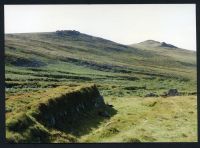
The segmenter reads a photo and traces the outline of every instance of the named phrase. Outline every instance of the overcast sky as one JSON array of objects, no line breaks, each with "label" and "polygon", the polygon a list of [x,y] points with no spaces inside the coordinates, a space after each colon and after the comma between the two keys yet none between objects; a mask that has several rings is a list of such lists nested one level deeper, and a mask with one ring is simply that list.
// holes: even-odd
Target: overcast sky
[{"label": "overcast sky", "polygon": [[196,50],[196,23],[195,4],[146,4],[132,4],[130,5],[5,5],[5,33],[13,33],[36,32],[46,32],[60,30],[76,30],[88,34],[108,39],[123,44],[131,44],[141,42],[150,39],[169,43],[182,48],[192,50]]}]

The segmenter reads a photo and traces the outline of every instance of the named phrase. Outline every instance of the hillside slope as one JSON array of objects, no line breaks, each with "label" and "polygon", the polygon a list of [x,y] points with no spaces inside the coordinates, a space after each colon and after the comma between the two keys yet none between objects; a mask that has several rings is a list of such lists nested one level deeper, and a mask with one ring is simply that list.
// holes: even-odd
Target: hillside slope
[{"label": "hillside slope", "polygon": [[134,44],[130,45],[131,47],[136,48],[142,49],[145,50],[149,50],[155,52],[155,54],[158,54],[162,56],[166,56],[171,57],[175,59],[177,59],[177,61],[184,65],[190,64],[191,67],[193,65],[195,68],[196,64],[196,60],[195,55],[196,57],[196,53],[197,52],[184,49],[179,48],[175,46],[164,42],[160,42],[152,40],[146,40],[146,41],[138,43],[139,44]]},{"label": "hillside slope", "polygon": [[[86,142],[105,141],[128,141],[123,139],[124,130],[129,130],[121,125],[126,121],[128,126],[134,124],[126,117],[133,110],[127,107],[129,104],[138,107],[138,116],[134,114],[130,117],[139,123],[146,122],[140,119],[143,115],[143,109],[147,109],[149,113],[152,122],[147,122],[150,124],[155,121],[155,127],[159,125],[156,117],[151,117],[152,112],[142,105],[145,101],[143,99],[150,94],[154,94],[153,100],[161,96],[161,104],[156,106],[160,110],[165,107],[172,109],[166,114],[170,114],[169,119],[173,119],[172,114],[179,111],[173,109],[174,104],[182,104],[188,106],[184,103],[192,100],[191,107],[195,105],[196,91],[196,53],[188,50],[181,49],[173,45],[166,43],[162,43],[151,40],[129,46],[116,43],[115,42],[81,33],[77,31],[66,30],[68,31],[61,31],[41,33],[31,33],[9,34],[5,34],[5,42],[6,98],[6,113],[7,139],[13,142],[20,142],[20,137],[25,142],[71,142],[78,142],[82,141]],[[99,92],[104,98],[106,104],[112,104],[115,106],[109,109],[110,119],[97,116],[91,113],[86,113],[83,118],[89,120],[84,120],[80,123],[86,123],[81,125],[78,129],[74,128],[69,132],[69,128],[66,127],[62,130],[49,127],[39,120],[33,120],[33,116],[24,115],[27,108],[29,110],[31,105],[40,103],[36,100],[44,100],[46,97],[51,100],[56,100],[56,95],[62,96],[62,90],[65,92],[62,88],[68,88],[72,90],[80,85],[85,85],[88,84],[95,84]],[[98,131],[104,124],[116,118],[116,116],[123,117],[125,121],[114,124],[112,129],[105,129],[114,133],[109,134],[102,138]],[[23,120],[31,123],[25,131],[16,133],[12,137],[13,131],[9,129],[9,125],[15,123],[20,117]],[[192,123],[188,122],[184,124],[186,131],[192,132],[190,138],[185,138],[186,141],[196,141],[195,133],[196,127],[195,111],[193,111],[191,118]],[[165,103],[169,98],[165,95],[170,89],[174,89],[178,90],[179,98],[166,106]],[[38,134],[47,134],[50,139],[34,139],[32,133],[32,129],[34,134],[38,129]],[[157,140],[168,141],[172,140],[173,135],[166,138],[166,140],[159,138],[159,134],[155,133]],[[181,124],[185,118],[181,114],[180,119],[176,121]],[[84,92],[77,93],[76,100],[83,99],[80,95]],[[56,114],[57,109],[51,106],[52,113]],[[177,137],[178,141],[184,141],[184,137]],[[142,141],[152,141],[144,138],[138,138]],[[166,128],[162,127],[163,133],[168,132]],[[186,112],[190,112],[191,108],[187,108]],[[67,97],[59,97],[63,99],[70,99]],[[162,119],[164,124],[168,119]],[[171,126],[178,123],[172,122]],[[77,104],[72,106],[76,108]],[[39,110],[34,111],[39,113]]]},{"label": "hillside slope", "polygon": [[[135,45],[131,47],[115,43],[104,39],[91,36],[74,31],[62,31],[62,33],[57,32],[45,33],[9,34],[5,36],[6,66],[6,76],[6,80],[11,80],[15,77],[20,77],[30,73],[32,78],[37,78],[41,80],[45,77],[49,79],[50,78],[79,79],[95,81],[104,77],[108,77],[116,79],[116,74],[118,79],[136,80],[139,79],[152,79],[156,76],[160,77],[188,80],[196,80],[196,58],[194,52],[177,48],[173,48],[157,47],[153,48],[148,44],[144,46],[144,43]],[[51,73],[46,72],[50,69]],[[93,76],[89,76],[92,72]],[[7,85],[10,85],[9,81]]]},{"label": "hillside slope", "polygon": [[[85,65],[101,67],[103,65],[109,65],[117,67],[122,66],[128,68],[145,68],[145,70],[152,69],[156,71],[153,67],[165,69],[168,68],[168,70],[177,68],[177,66],[183,69],[190,69],[196,66],[195,56],[195,52],[190,51],[177,48],[166,47],[162,45],[158,47],[151,48],[150,44],[145,44],[149,41],[146,41],[140,44],[137,44],[136,48],[131,48],[131,47],[115,43],[114,42],[80,33],[76,35],[76,31],[71,31],[73,33],[68,33],[69,31],[67,31],[60,34],[56,32],[50,33],[42,33],[22,34],[6,35],[6,62],[17,65],[23,65],[25,62],[30,63],[28,58],[33,59],[36,55],[35,64],[32,60],[32,66],[43,66],[39,59],[43,60],[47,60],[51,61],[56,59],[56,60],[75,63],[81,65]],[[24,62],[20,60],[20,55],[27,58]],[[19,56],[19,60],[13,62],[14,58],[18,58],[17,54]],[[39,62],[36,62],[38,58]]]}]

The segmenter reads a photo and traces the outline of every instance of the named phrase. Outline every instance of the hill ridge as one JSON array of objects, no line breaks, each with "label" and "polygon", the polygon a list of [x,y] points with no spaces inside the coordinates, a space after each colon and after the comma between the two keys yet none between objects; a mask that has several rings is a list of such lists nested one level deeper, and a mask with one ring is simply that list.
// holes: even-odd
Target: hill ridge
[{"label": "hill ridge", "polygon": [[[178,50],[178,47],[172,44],[168,43],[167,43],[164,41],[162,41],[162,42],[151,39],[148,40],[147,40],[137,43],[134,44],[130,44],[130,46],[138,45],[149,46],[156,47],[171,48],[177,48]],[[180,47],[179,49],[181,49]]]}]

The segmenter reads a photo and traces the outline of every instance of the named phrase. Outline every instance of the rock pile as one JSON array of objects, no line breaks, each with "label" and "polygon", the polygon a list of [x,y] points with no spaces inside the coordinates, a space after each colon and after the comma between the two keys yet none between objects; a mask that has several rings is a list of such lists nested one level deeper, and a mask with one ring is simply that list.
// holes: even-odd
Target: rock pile
[{"label": "rock pile", "polygon": [[80,32],[75,30],[58,30],[57,29],[56,34],[61,36],[68,35],[75,36],[80,35]]},{"label": "rock pile", "polygon": [[178,96],[179,94],[178,90],[176,89],[169,89],[168,94],[167,92],[167,96]]}]

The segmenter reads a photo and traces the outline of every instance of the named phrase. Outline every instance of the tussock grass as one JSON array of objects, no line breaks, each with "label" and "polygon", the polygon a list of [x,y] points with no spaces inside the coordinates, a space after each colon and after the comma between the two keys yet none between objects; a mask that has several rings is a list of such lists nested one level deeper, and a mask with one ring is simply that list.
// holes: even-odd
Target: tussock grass
[{"label": "tussock grass", "polygon": [[[90,134],[82,136],[81,139],[82,142],[138,142],[183,142],[190,141],[197,142],[197,112],[196,108],[197,104],[197,96],[177,96],[173,97],[161,98],[163,97],[155,98],[151,97],[147,98],[142,98],[138,97],[134,98],[129,97],[125,98],[119,98],[115,100],[108,98],[107,102],[112,102],[116,110],[119,112],[109,120],[103,123],[97,128],[93,130]],[[113,134],[112,135],[112,131],[118,131]],[[107,133],[106,136],[101,136]],[[109,130],[111,129],[118,129],[116,130]]]},{"label": "tussock grass", "polygon": [[[77,142],[76,138],[68,133],[64,132],[66,128],[70,128],[70,123],[73,124],[75,123],[79,117],[79,123],[83,115],[92,111],[92,110],[98,111],[97,109],[95,110],[95,104],[97,101],[96,99],[100,96],[99,92],[97,88],[94,84],[87,84],[89,85],[75,87],[69,88],[71,87],[59,87],[52,89],[50,89],[47,96],[44,96],[37,100],[31,101],[26,107],[27,110],[25,111],[20,110],[20,112],[16,110],[7,115],[6,126],[7,131],[6,138],[9,143],[28,142],[34,143],[49,142],[49,141],[54,142]],[[59,130],[64,131],[59,133]]]}]

